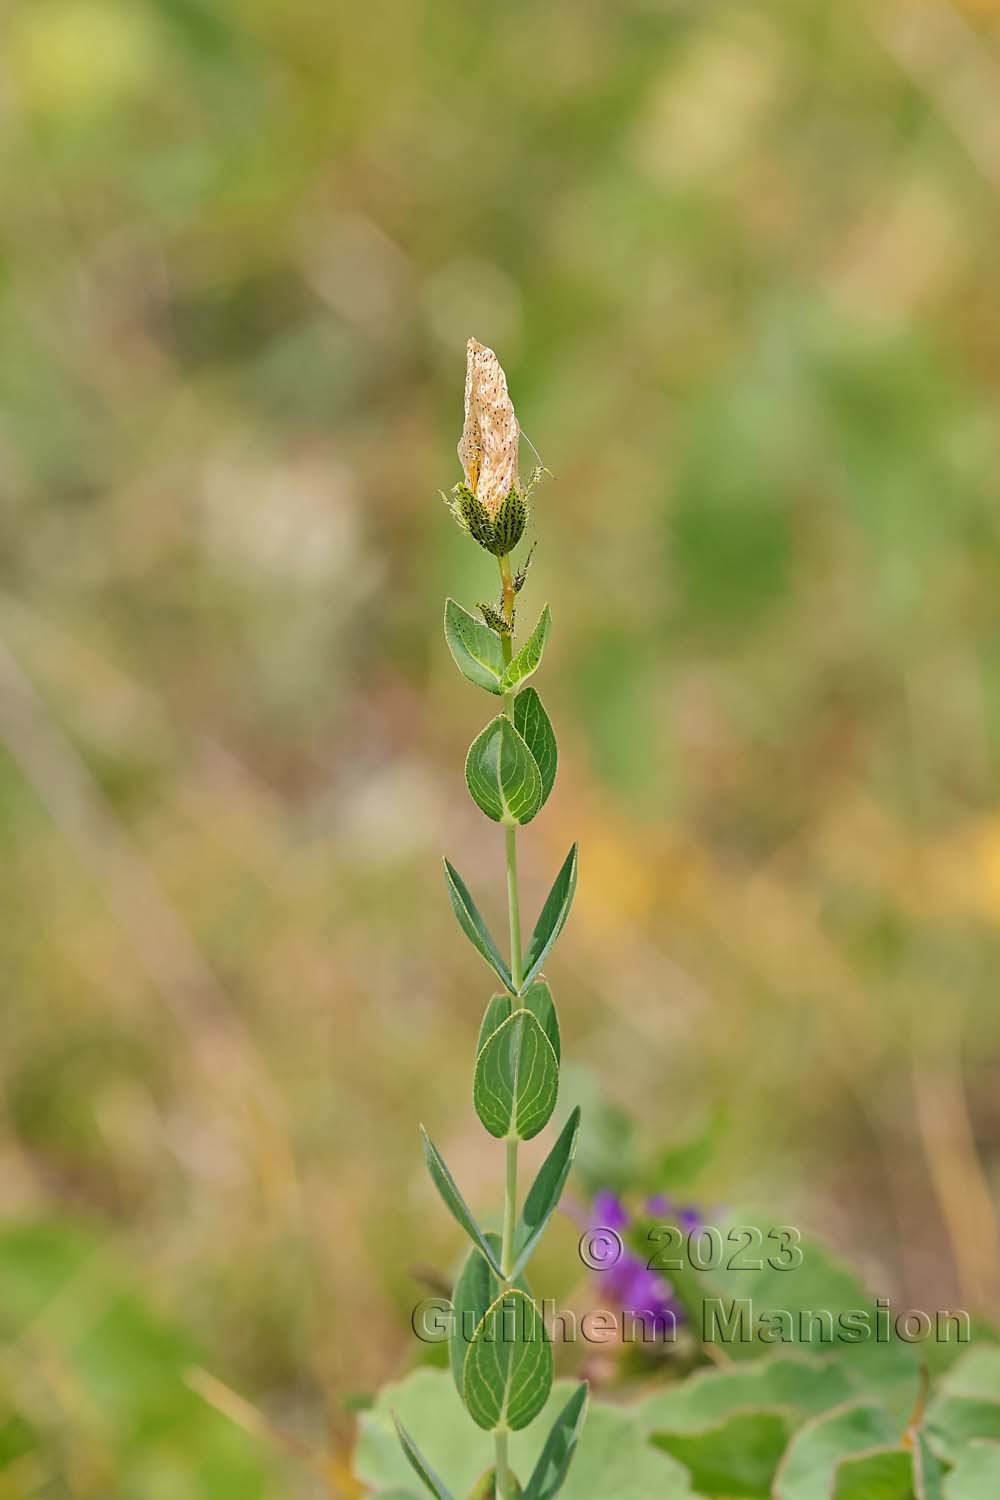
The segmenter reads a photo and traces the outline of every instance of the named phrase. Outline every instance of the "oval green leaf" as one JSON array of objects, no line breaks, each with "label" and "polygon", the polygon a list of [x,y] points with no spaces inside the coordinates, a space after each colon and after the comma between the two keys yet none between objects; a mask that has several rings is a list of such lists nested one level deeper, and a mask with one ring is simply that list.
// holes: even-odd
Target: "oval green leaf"
[{"label": "oval green leaf", "polygon": [[557,1417],[524,1492],[524,1500],[553,1500],[563,1485],[586,1417],[589,1387],[585,1381],[578,1388]]},{"label": "oval green leaf", "polygon": [[[476,1249],[471,1249],[455,1285],[452,1300],[453,1317],[449,1341],[449,1362],[459,1395],[464,1397],[464,1367],[469,1348],[480,1324],[501,1290],[500,1282],[482,1254]],[[499,1238],[489,1232],[486,1238],[499,1259]]]},{"label": "oval green leaf", "polygon": [[577,882],[578,868],[578,846],[574,843],[553,885],[537,922],[525,956],[525,976],[521,988],[521,994],[535,980],[547,956],[561,932],[569,914]]},{"label": "oval green leaf", "polygon": [[[561,1038],[556,1010],[548,984],[543,980],[537,980],[524,994],[522,1006],[535,1016],[552,1045],[557,1061],[561,1059]],[[493,995],[487,1006],[480,1027],[476,1050],[477,1059],[492,1034],[512,1015],[512,1003],[510,995]]]},{"label": "oval green leaf", "polygon": [[551,1346],[539,1311],[531,1298],[518,1289],[511,1289],[497,1299],[487,1311],[466,1356],[464,1375],[464,1394],[467,1407],[476,1424],[487,1430],[508,1429],[516,1432],[531,1422],[547,1401],[553,1378],[553,1359]]},{"label": "oval green leaf", "polygon": [[551,625],[550,606],[545,605],[537,624],[528,639],[504,670],[501,682],[501,692],[506,693],[512,691],[518,684],[534,673],[540,664]]},{"label": "oval green leaf", "polygon": [[436,1500],[454,1500],[450,1492],[424,1458],[394,1411],[392,1416],[401,1447],[414,1470]]},{"label": "oval green leaf", "polygon": [[421,1125],[421,1133],[425,1158],[430,1176],[449,1211],[484,1256],[497,1275],[503,1277],[499,1261],[486,1237],[476,1222],[442,1157]]},{"label": "oval green leaf", "polygon": [[522,1272],[559,1202],[573,1163],[579,1135],[580,1109],[578,1105],[572,1112],[554,1146],[539,1171],[524,1203],[515,1232],[515,1263],[511,1272],[515,1278]]},{"label": "oval green leaf", "polygon": [[548,984],[540,978],[525,991],[522,1001],[523,1007],[534,1014],[553,1047],[558,1062],[561,1058],[561,1041],[557,1014]]},{"label": "oval green leaf", "polygon": [[471,895],[457,871],[445,857],[444,866],[447,886],[452,906],[461,928],[476,949],[507,989],[513,993],[514,989],[511,973],[503,959]]},{"label": "oval green leaf", "polygon": [[555,780],[558,758],[557,743],[551,723],[536,690],[532,687],[526,687],[514,699],[513,716],[515,726],[524,739],[538,766],[542,787],[541,808],[549,797]]},{"label": "oval green leaf", "polygon": [[516,1011],[492,1033],[477,1058],[473,1089],[475,1109],[486,1130],[497,1138],[531,1139],[546,1125],[555,1107],[558,1093],[559,1063],[550,1040],[534,1014],[523,1008]]},{"label": "oval green leaf", "polygon": [[[504,1290],[506,1286],[477,1249],[472,1248],[455,1285],[452,1300],[452,1324],[449,1340],[449,1362],[459,1395],[464,1398],[464,1366],[468,1351],[479,1326],[489,1309]],[[486,1231],[484,1236],[498,1263],[501,1255],[501,1237],[492,1231]],[[530,1297],[530,1291],[526,1281],[515,1275],[511,1280]]]},{"label": "oval green leaf", "polygon": [[509,995],[494,995],[487,1005],[480,1028],[477,1044],[476,1053],[477,1059],[486,1043],[498,1028],[511,1016],[512,1002]]},{"label": "oval green leaf", "polygon": [[501,682],[505,669],[501,643],[497,634],[452,599],[446,601],[444,623],[445,637],[453,659],[466,679],[494,694],[501,694]]},{"label": "oval green leaf", "polygon": [[529,749],[509,718],[501,714],[492,721],[471,744],[466,761],[466,781],[473,799],[484,813],[493,820],[509,826],[530,821],[541,804],[541,780],[539,770]]}]

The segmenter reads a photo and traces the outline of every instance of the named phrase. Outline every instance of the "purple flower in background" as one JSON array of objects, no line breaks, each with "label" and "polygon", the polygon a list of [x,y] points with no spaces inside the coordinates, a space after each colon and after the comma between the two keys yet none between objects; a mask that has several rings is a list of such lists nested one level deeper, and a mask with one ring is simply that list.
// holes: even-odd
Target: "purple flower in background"
[{"label": "purple flower in background", "polygon": [[701,1211],[692,1206],[681,1206],[664,1194],[659,1194],[651,1197],[646,1201],[645,1210],[648,1217],[660,1223],[674,1224],[686,1235],[703,1227],[704,1219]]},{"label": "purple flower in background", "polygon": [[628,1228],[630,1217],[620,1198],[610,1190],[601,1190],[594,1197],[587,1223],[590,1239],[591,1255],[588,1261],[596,1276],[603,1297],[620,1307],[623,1312],[650,1319],[655,1332],[660,1335],[671,1331],[683,1315],[673,1296],[669,1283],[648,1267],[647,1260],[637,1255],[622,1242],[619,1232]]},{"label": "purple flower in background", "polygon": [[604,1227],[615,1230],[622,1230],[628,1226],[629,1217],[620,1198],[610,1190],[599,1190],[595,1195],[589,1219],[590,1228]]}]

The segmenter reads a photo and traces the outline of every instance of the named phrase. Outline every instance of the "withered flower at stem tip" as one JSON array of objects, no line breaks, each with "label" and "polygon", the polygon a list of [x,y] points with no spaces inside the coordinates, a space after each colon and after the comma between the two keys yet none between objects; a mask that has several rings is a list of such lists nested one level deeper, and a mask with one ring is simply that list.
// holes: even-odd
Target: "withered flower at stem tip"
[{"label": "withered flower at stem tip", "polygon": [[464,402],[465,422],[458,449],[468,489],[476,496],[493,521],[510,491],[519,487],[518,461],[519,447],[519,427],[509,394],[505,374],[494,351],[471,339],[467,343],[467,365]]},{"label": "withered flower at stem tip", "polygon": [[528,517],[527,498],[520,484],[518,465],[520,432],[503,369],[493,351],[470,338],[467,345],[467,367],[465,389],[465,420],[458,451],[466,482],[455,485],[448,503],[459,526],[491,554],[502,558],[514,548],[523,534]]}]

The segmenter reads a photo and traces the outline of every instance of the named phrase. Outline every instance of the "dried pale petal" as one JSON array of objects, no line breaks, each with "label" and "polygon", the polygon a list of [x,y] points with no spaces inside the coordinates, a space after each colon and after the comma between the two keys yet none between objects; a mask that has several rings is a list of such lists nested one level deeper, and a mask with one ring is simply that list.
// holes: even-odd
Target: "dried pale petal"
[{"label": "dried pale petal", "polygon": [[491,517],[495,516],[503,500],[518,483],[518,454],[519,428],[508,392],[505,374],[494,352],[471,338],[467,346],[467,368],[465,392],[465,423],[458,451],[469,489],[476,495]]}]

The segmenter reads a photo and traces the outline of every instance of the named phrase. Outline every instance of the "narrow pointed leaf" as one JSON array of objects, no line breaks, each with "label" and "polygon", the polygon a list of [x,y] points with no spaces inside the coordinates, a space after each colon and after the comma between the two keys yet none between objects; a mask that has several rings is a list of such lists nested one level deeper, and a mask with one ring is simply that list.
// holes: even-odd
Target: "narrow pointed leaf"
[{"label": "narrow pointed leaf", "polygon": [[494,1302],[483,1319],[467,1354],[464,1373],[464,1394],[467,1407],[476,1424],[489,1431],[505,1426],[514,1432],[527,1426],[544,1406],[550,1392],[553,1375],[552,1349],[539,1311],[531,1298],[515,1288],[505,1293]]},{"label": "narrow pointed leaf", "polygon": [[477,1059],[488,1040],[501,1025],[511,1016],[512,1002],[509,995],[494,995],[488,1003],[481,1025],[476,1050]]},{"label": "narrow pointed leaf", "polygon": [[513,711],[514,724],[524,739],[538,766],[542,785],[541,807],[550,795],[555,780],[558,758],[556,738],[550,721],[537,692],[533,687],[527,687],[520,692],[514,700]]},{"label": "narrow pointed leaf", "polygon": [[534,631],[506,668],[502,676],[501,691],[505,693],[510,691],[534,672],[540,664],[551,625],[549,606],[545,605]]},{"label": "narrow pointed leaf", "polygon": [[503,959],[469,891],[454,866],[445,857],[444,862],[446,881],[452,906],[460,926],[479,953],[510,992],[515,992],[510,970]]},{"label": "narrow pointed leaf", "polygon": [[589,1387],[585,1381],[574,1393],[555,1421],[533,1472],[524,1491],[524,1500],[553,1500],[565,1481],[586,1416],[588,1403]]},{"label": "narrow pointed leaf", "polygon": [[570,910],[577,882],[578,866],[578,846],[574,843],[553,885],[537,922],[525,956],[525,977],[521,987],[521,994],[534,981],[564,926]]},{"label": "narrow pointed leaf", "polygon": [[498,1138],[532,1139],[544,1127],[554,1110],[558,1094],[559,1064],[551,1043],[535,1016],[524,1008],[514,1012],[487,1040],[477,1059],[474,1078],[474,1104],[480,1119],[489,1133]]},{"label": "narrow pointed leaf", "polygon": [[445,635],[450,652],[459,669],[468,680],[494,694],[501,693],[500,683],[505,670],[500,639],[495,632],[468,612],[453,599],[446,600],[444,623]]},{"label": "narrow pointed leaf", "polygon": [[468,752],[465,771],[470,794],[483,812],[494,821],[508,825],[529,822],[541,805],[541,780],[539,771],[531,752],[509,718],[501,713],[473,741]]},{"label": "narrow pointed leaf", "polygon": [[454,1500],[450,1492],[423,1457],[416,1445],[396,1415],[392,1413],[394,1423],[401,1447],[414,1470],[436,1500]]},{"label": "narrow pointed leaf", "polygon": [[498,1276],[502,1277],[502,1271],[498,1260],[490,1244],[474,1219],[442,1157],[421,1125],[423,1147],[429,1173],[445,1204],[451,1214],[484,1256]]},{"label": "narrow pointed leaf", "polygon": [[561,1044],[558,1020],[555,1006],[547,982],[540,978],[525,991],[522,1002],[523,1006],[534,1014],[553,1047],[558,1062],[561,1058]]},{"label": "narrow pointed leaf", "polygon": [[580,1110],[578,1105],[572,1112],[550,1153],[543,1163],[527,1196],[515,1232],[515,1262],[512,1273],[515,1278],[522,1272],[555,1209],[558,1205],[573,1163],[579,1134]]}]

